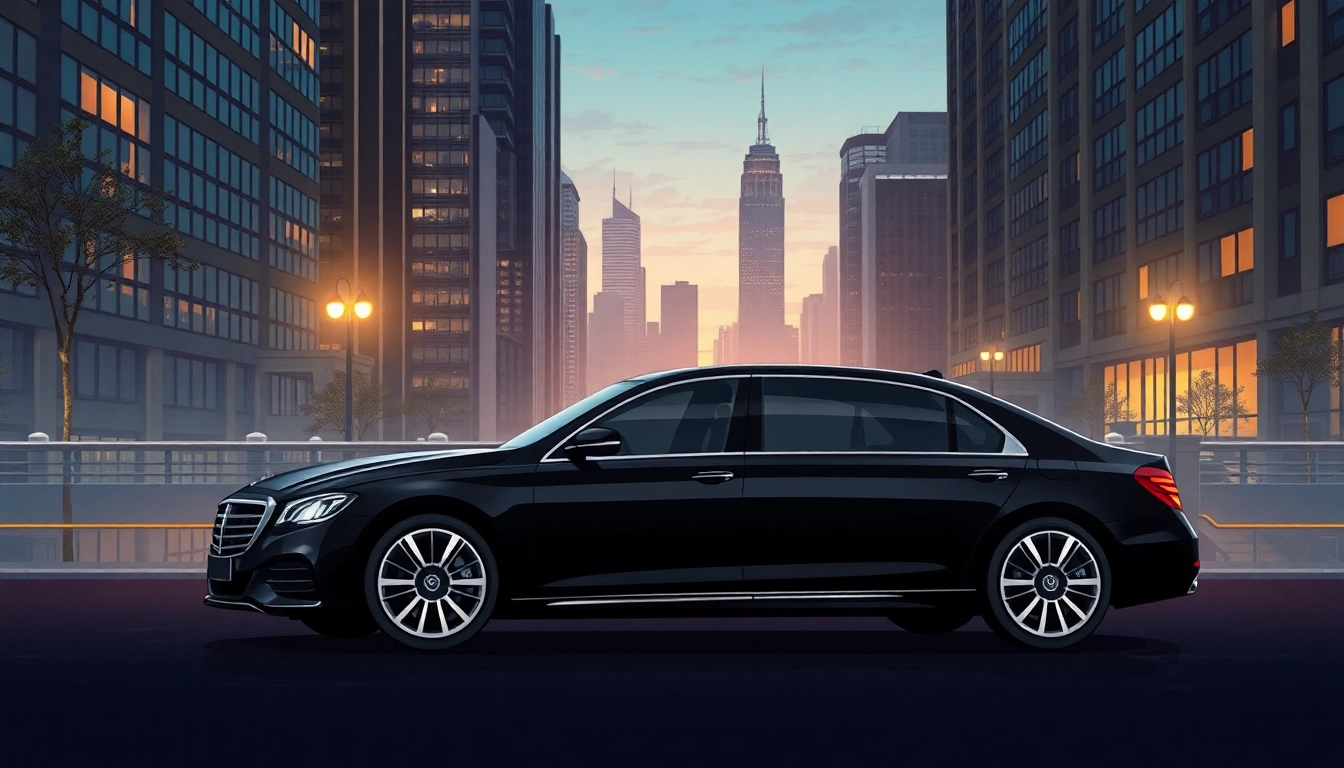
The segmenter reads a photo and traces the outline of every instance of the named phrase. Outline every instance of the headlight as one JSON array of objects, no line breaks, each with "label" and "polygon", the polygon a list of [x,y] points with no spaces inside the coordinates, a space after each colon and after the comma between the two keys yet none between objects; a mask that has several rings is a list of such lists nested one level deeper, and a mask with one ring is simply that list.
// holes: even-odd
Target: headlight
[{"label": "headlight", "polygon": [[287,504],[277,522],[282,523],[309,524],[328,519],[336,514],[356,497],[352,494],[337,494],[320,495],[294,501]]}]

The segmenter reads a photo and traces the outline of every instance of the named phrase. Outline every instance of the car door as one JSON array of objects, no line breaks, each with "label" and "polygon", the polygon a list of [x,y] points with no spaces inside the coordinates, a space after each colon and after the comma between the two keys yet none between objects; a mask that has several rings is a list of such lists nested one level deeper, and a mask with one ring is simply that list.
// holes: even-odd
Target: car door
[{"label": "car door", "polygon": [[756,376],[743,503],[744,587],[756,592],[840,595],[875,590],[947,589],[956,587],[973,546],[1023,475],[1027,458],[1019,443],[965,403],[929,389],[899,383],[835,376]]},{"label": "car door", "polygon": [[583,426],[608,428],[618,433],[622,444],[618,455],[572,460],[564,457],[563,444],[537,466],[534,522],[537,577],[543,595],[596,597],[634,594],[637,600],[686,593],[710,593],[741,589],[741,518],[742,474],[748,377],[721,376],[665,385],[639,395]]}]

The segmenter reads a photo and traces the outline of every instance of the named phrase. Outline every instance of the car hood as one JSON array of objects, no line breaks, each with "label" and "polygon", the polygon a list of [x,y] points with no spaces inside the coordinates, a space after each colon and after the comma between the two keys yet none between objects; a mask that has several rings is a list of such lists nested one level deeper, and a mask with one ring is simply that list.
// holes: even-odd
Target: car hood
[{"label": "car hood", "polygon": [[313,465],[264,477],[248,486],[249,490],[270,491],[287,491],[303,486],[309,486],[339,479],[357,483],[362,477],[393,467],[405,472],[452,469],[494,463],[512,451],[498,448],[477,448],[473,449],[427,450],[362,457]]}]

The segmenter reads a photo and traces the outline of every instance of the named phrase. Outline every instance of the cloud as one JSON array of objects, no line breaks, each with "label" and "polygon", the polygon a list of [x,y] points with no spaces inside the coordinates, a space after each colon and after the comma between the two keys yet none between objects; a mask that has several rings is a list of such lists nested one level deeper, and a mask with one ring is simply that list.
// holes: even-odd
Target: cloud
[{"label": "cloud", "polygon": [[899,27],[894,14],[890,13],[890,7],[883,3],[873,6],[863,7],[851,3],[830,11],[818,11],[789,21],[763,25],[767,31],[778,33],[791,33],[809,37],[832,38],[843,35],[871,32],[879,29],[894,30]]},{"label": "cloud", "polygon": [[669,30],[694,20],[696,15],[692,13],[686,13],[668,18],[666,22],[660,25],[654,26],[642,26],[631,29],[631,33],[638,36],[657,36],[666,34]]},{"label": "cloud", "polygon": [[858,57],[845,60],[842,64],[842,70],[851,72],[855,71],[859,71],[872,68],[873,63],[867,59]]},{"label": "cloud", "polygon": [[569,70],[582,75],[596,81],[600,81],[618,74],[617,70],[600,66],[579,67],[569,66]]},{"label": "cloud", "polygon": [[694,44],[698,46],[714,46],[733,45],[739,42],[739,37],[730,35],[707,39],[697,40]]},{"label": "cloud", "polygon": [[638,133],[655,129],[655,126],[646,123],[619,121],[613,113],[597,110],[585,110],[577,113],[567,113],[563,115],[561,126],[565,133],[581,139],[592,138],[600,134],[616,133],[625,134]]}]

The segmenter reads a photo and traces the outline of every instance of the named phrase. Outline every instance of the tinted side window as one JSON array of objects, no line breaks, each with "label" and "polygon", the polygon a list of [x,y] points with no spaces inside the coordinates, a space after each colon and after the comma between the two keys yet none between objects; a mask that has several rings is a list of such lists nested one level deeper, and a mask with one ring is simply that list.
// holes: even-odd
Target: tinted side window
[{"label": "tinted side window", "polygon": [[957,448],[959,452],[986,453],[1001,453],[1004,447],[1005,438],[1002,432],[977,413],[960,403],[953,401],[953,412],[956,426]]},{"label": "tinted side window", "polygon": [[945,397],[923,390],[899,385],[842,379],[765,377],[762,381],[762,450],[767,451],[868,451],[945,452],[949,451],[949,435]]},{"label": "tinted side window", "polygon": [[715,453],[726,451],[739,379],[716,379],[673,386],[650,393],[624,406],[593,425],[615,430],[621,435],[623,445],[619,455],[657,455],[677,453]]}]

